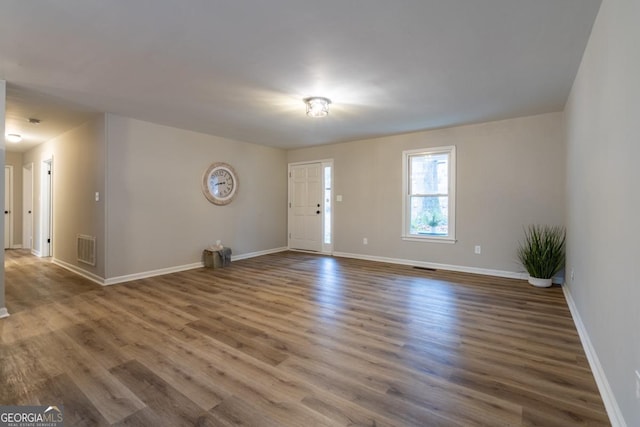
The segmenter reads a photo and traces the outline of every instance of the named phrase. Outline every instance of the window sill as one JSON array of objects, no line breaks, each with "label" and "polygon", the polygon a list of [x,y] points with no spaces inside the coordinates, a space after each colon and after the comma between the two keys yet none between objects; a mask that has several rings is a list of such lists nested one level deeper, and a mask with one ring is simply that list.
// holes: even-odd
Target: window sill
[{"label": "window sill", "polygon": [[423,237],[415,236],[408,236],[404,235],[406,236],[402,236],[402,240],[407,241],[433,243],[456,244],[456,238],[447,237],[427,236]]}]

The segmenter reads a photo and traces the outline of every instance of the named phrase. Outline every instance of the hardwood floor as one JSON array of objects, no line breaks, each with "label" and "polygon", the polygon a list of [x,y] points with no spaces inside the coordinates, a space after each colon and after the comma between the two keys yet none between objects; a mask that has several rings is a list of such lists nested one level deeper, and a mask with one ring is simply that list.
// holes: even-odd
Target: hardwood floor
[{"label": "hardwood floor", "polygon": [[64,404],[65,425],[206,426],[539,426],[610,425],[560,287],[536,290],[522,281],[457,273],[425,271],[403,266],[288,252],[235,262],[226,269],[199,269],[102,288],[50,263],[18,251],[6,251],[6,302],[11,316],[0,321],[0,404]]}]

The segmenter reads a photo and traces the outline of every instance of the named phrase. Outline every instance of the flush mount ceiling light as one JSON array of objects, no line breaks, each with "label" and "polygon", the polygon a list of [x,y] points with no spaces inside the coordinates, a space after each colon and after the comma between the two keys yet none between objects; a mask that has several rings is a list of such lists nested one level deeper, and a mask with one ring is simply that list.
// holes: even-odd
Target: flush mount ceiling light
[{"label": "flush mount ceiling light", "polygon": [[41,123],[41,120],[36,118],[29,118],[28,121],[30,124],[34,124],[37,125]]},{"label": "flush mount ceiling light", "polygon": [[327,116],[329,112],[328,109],[329,104],[331,104],[331,100],[327,98],[323,97],[311,97],[303,99],[307,107],[306,112],[308,116],[313,117],[323,117]]},{"label": "flush mount ceiling light", "polygon": [[18,143],[22,140],[22,136],[18,134],[7,134],[6,136],[6,140],[13,143]]}]

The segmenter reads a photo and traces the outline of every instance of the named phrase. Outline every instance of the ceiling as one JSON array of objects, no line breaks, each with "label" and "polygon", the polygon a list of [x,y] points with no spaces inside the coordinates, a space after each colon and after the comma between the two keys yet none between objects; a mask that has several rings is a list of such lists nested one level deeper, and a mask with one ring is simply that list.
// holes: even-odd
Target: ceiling
[{"label": "ceiling", "polygon": [[[574,79],[601,0],[322,0],[244,0],[126,1],[82,0],[48,1],[1,0],[0,7],[0,79],[7,80],[7,133],[23,133],[26,141],[18,147],[8,144],[7,150],[18,150],[47,140],[87,120],[91,114],[107,112],[262,145],[286,148],[303,147],[562,110]],[[320,95],[332,99],[328,118],[307,118],[302,98]],[[40,118],[40,126],[29,125],[28,117]]]}]

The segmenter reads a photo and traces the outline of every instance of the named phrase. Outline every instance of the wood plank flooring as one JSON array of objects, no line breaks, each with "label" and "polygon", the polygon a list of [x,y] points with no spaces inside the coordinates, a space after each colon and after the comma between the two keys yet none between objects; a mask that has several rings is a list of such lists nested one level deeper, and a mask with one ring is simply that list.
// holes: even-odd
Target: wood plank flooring
[{"label": "wood plank flooring", "polygon": [[447,272],[418,270],[411,267],[288,252],[239,261],[224,269],[199,269],[102,288],[42,259],[15,250],[6,252],[6,302],[11,316],[0,321],[0,404],[64,404],[65,425],[202,426],[543,426],[610,425],[560,287],[536,290],[523,281]]}]

